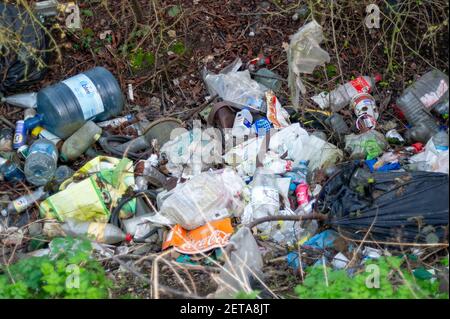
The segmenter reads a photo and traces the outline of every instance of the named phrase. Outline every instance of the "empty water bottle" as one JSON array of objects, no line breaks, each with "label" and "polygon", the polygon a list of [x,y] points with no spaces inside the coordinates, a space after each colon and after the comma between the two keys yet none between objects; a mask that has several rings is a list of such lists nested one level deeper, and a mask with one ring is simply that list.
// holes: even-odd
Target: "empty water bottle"
[{"label": "empty water bottle", "polygon": [[49,195],[44,189],[44,187],[40,187],[40,188],[33,192],[29,194],[24,195],[12,201],[8,204],[7,208],[1,211],[1,215],[6,216],[13,214],[17,214],[22,212],[31,206],[37,201]]},{"label": "empty water bottle", "polygon": [[43,139],[39,139],[33,143],[29,149],[28,157],[25,162],[24,172],[27,180],[31,183],[38,186],[44,185],[51,180],[55,172],[57,166],[58,152],[55,145],[50,141]]},{"label": "empty water bottle", "polygon": [[449,138],[447,133],[445,129],[443,128],[441,128],[438,133],[435,134],[432,138],[433,143],[435,146],[436,150],[441,151],[447,151],[449,148]]},{"label": "empty water bottle", "polygon": [[15,182],[22,181],[25,177],[23,173],[18,166],[14,163],[2,157],[0,157],[0,175],[2,175],[5,181],[11,182]]},{"label": "empty water bottle", "polygon": [[416,137],[416,141],[426,143],[433,135],[437,133],[439,128],[430,112],[433,109],[442,114],[448,114],[448,102],[449,98],[448,85],[448,76],[436,69],[425,74],[417,81],[407,88],[399,99],[397,99],[397,104],[407,119],[408,123],[412,125],[412,128],[408,134],[409,139]]},{"label": "empty water bottle", "polygon": [[43,115],[43,126],[51,132],[59,137],[64,139],[68,137],[83,125],[87,120],[103,121],[119,114],[122,110],[124,102],[120,87],[117,81],[109,71],[102,67],[96,67],[92,69],[45,88],[38,92],[37,97],[37,107],[38,113]]},{"label": "empty water bottle", "polygon": [[93,122],[92,121],[88,121],[63,143],[60,156],[63,161],[72,161],[79,157],[82,154],[93,144],[101,137],[102,129]]}]

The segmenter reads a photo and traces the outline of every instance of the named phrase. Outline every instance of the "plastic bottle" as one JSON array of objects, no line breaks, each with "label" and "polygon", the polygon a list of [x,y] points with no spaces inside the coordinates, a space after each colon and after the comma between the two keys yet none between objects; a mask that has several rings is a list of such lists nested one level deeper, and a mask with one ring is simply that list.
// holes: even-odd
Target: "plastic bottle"
[{"label": "plastic bottle", "polygon": [[297,201],[298,206],[304,206],[308,204],[310,200],[309,193],[309,187],[307,183],[303,182],[299,183],[301,184],[298,184],[295,190],[295,193]]},{"label": "plastic bottle", "polygon": [[52,142],[45,139],[39,139],[32,144],[29,150],[28,156],[25,162],[24,170],[26,178],[29,182],[35,185],[40,186],[45,184],[51,180],[55,172],[57,165],[58,153],[56,147]]},{"label": "plastic bottle", "polygon": [[25,177],[23,173],[18,166],[14,163],[2,157],[0,157],[0,174],[4,177],[5,181],[12,182],[16,182],[24,180]]},{"label": "plastic bottle", "polygon": [[56,170],[54,176],[56,183],[59,185],[63,182],[71,177],[74,173],[74,171],[69,167],[65,165],[60,165]]},{"label": "plastic bottle", "polygon": [[445,130],[441,128],[438,133],[435,134],[432,138],[433,143],[437,151],[448,151],[449,147],[449,139],[448,135]]},{"label": "plastic bottle", "polygon": [[307,183],[308,163],[309,162],[305,160],[301,160],[298,165],[297,165],[293,167],[291,172],[288,172],[283,175],[286,177],[290,177],[291,179],[291,183],[297,185],[303,182]]},{"label": "plastic bottle", "polygon": [[330,117],[327,118],[325,122],[331,127],[333,131],[339,135],[345,135],[350,133],[350,130],[347,124],[341,115],[337,113],[333,113]]},{"label": "plastic bottle", "polygon": [[62,145],[63,141],[57,136],[40,126],[37,126],[32,130],[31,135],[35,138],[40,138],[48,140],[52,142],[56,145],[57,149],[60,149]]},{"label": "plastic bottle", "polygon": [[279,211],[279,196],[278,189],[274,175],[270,172],[263,168],[260,167],[256,169],[254,177],[252,182],[253,184],[251,194],[251,203],[252,209],[254,213],[254,219],[267,216],[274,215]]},{"label": "plastic bottle", "polygon": [[37,201],[42,199],[49,195],[44,189],[44,187],[40,187],[35,191],[29,194],[24,195],[12,201],[8,204],[7,208],[1,211],[1,215],[6,216],[14,214],[18,214],[24,211],[31,206]]},{"label": "plastic bottle", "polygon": [[251,113],[248,108],[244,108],[236,114],[232,130],[232,135],[238,137],[242,137],[250,134],[250,129],[253,121],[253,117]]},{"label": "plastic bottle", "polygon": [[128,241],[128,242],[132,240],[132,236],[124,233],[121,229],[114,225],[106,223],[88,222],[77,221],[69,218],[66,222],[61,225],[62,228],[67,236],[86,236],[91,239],[95,241],[100,243],[111,244],[115,244],[124,241]]},{"label": "plastic bottle", "polygon": [[109,71],[102,67],[97,67],[40,90],[37,95],[37,107],[38,113],[43,115],[43,127],[59,137],[64,139],[68,137],[83,125],[87,120],[103,121],[117,115],[122,111],[124,100],[120,87],[117,81]]},{"label": "plastic bottle", "polygon": [[360,76],[355,79],[337,87],[332,91],[328,93],[323,92],[317,96],[313,97],[313,100],[320,105],[322,109],[330,107],[335,112],[340,110],[344,107],[349,104],[352,98],[356,95],[360,93],[369,93],[374,87],[376,82],[381,81],[381,75],[378,74],[373,77],[365,76]]},{"label": "plastic bottle", "polygon": [[93,122],[92,121],[88,121],[63,143],[60,156],[63,161],[72,161],[79,157],[82,154],[93,144],[101,137],[102,129]]},{"label": "plastic bottle", "polygon": [[146,219],[147,217],[154,216],[154,213],[149,213],[147,214],[146,214],[127,219],[122,220],[123,228],[128,234],[133,235],[135,239],[139,240],[140,239],[145,239],[141,237],[143,237],[147,234],[153,229],[155,228],[155,225],[147,220]]},{"label": "plastic bottle", "polygon": [[281,89],[282,83],[280,80],[280,76],[270,70],[266,68],[262,68],[257,71],[254,78],[257,82],[274,91],[274,92],[278,92]]},{"label": "plastic bottle", "polygon": [[408,134],[410,141],[415,138],[415,140],[425,143],[435,134],[437,133],[439,128],[433,117],[429,112],[433,109],[441,114],[448,114],[448,102],[449,98],[448,85],[448,76],[436,69],[425,74],[417,81],[407,88],[402,95],[398,98],[396,103],[405,116],[409,124],[413,126],[411,130]]}]

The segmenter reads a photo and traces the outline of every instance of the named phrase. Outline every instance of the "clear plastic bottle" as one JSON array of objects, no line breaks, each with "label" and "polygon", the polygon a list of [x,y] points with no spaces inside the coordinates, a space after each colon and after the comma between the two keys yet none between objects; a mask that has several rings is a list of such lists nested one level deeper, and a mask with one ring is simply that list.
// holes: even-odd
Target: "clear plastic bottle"
[{"label": "clear plastic bottle", "polygon": [[439,128],[430,112],[433,109],[441,114],[448,114],[448,102],[449,98],[448,85],[448,76],[437,70],[432,70],[424,75],[418,80],[406,89],[402,95],[398,98],[396,103],[405,116],[408,122],[412,127],[408,135],[411,136],[410,141],[414,138],[418,141],[425,143],[435,134],[437,133]]},{"label": "clear plastic bottle", "polygon": [[102,131],[103,130],[92,121],[88,121],[63,143],[60,156],[63,161],[72,161],[78,158],[82,154],[93,144],[100,138]]},{"label": "clear plastic bottle", "polygon": [[438,133],[435,134],[432,138],[433,143],[437,151],[447,151],[449,148],[449,138],[447,133],[445,129],[440,129]]},{"label": "clear plastic bottle", "polygon": [[2,157],[0,157],[0,173],[6,181],[11,182],[15,182],[22,181],[25,177],[23,173],[18,166],[14,163]]},{"label": "clear plastic bottle", "polygon": [[51,180],[56,170],[57,166],[58,152],[55,145],[52,142],[45,139],[39,139],[33,143],[29,149],[28,157],[25,162],[24,171],[27,181],[35,185],[40,186],[45,184]]},{"label": "clear plastic bottle", "polygon": [[335,112],[340,110],[344,107],[349,104],[352,98],[356,95],[360,93],[369,93],[374,87],[376,82],[381,81],[381,75],[378,74],[373,77],[367,76],[361,76],[355,79],[337,87],[332,91],[328,93],[324,92],[312,98],[323,109],[330,107]]},{"label": "clear plastic bottle", "polygon": [[44,187],[40,187],[35,191],[29,194],[24,195],[12,201],[8,204],[7,208],[1,211],[1,215],[6,216],[13,214],[17,214],[22,212],[31,206],[37,201],[44,198],[49,195],[44,189]]},{"label": "clear plastic bottle", "polygon": [[305,160],[301,160],[298,165],[294,166],[291,172],[288,172],[283,175],[286,177],[290,177],[293,184],[297,185],[303,182],[303,183],[307,183],[308,163],[309,162]]},{"label": "clear plastic bottle", "polygon": [[60,165],[56,170],[54,176],[56,183],[59,185],[71,177],[74,173],[74,171],[69,167],[65,165]]},{"label": "clear plastic bottle", "polygon": [[116,79],[109,71],[102,67],[97,67],[69,78],[59,83],[47,87],[39,91],[37,95],[37,109],[38,113],[43,115],[43,127],[59,137],[64,139],[68,137],[83,125],[87,120],[103,121],[117,115],[122,111],[124,103],[124,99],[119,85]]},{"label": "clear plastic bottle", "polygon": [[89,222],[77,221],[73,219],[69,219],[65,222],[61,226],[66,235],[75,237],[82,236],[86,236],[90,239],[100,243],[111,244],[115,244],[124,241],[131,241],[132,236],[124,233],[121,229],[116,226],[112,224],[106,223]]},{"label": "clear plastic bottle", "polygon": [[250,134],[250,131],[253,120],[253,117],[251,113],[248,108],[245,108],[236,114],[232,130],[232,135],[238,137],[242,137]]},{"label": "clear plastic bottle", "polygon": [[279,197],[278,188],[276,183],[275,176],[269,171],[264,168],[260,167],[256,169],[254,177],[252,183],[251,200],[251,204],[253,212],[253,217],[255,219],[276,214],[279,210],[280,203],[279,202]]},{"label": "clear plastic bottle", "polygon": [[325,122],[331,127],[333,131],[339,135],[345,135],[350,133],[350,130],[347,124],[341,115],[337,113],[333,113],[329,118],[327,118]]}]

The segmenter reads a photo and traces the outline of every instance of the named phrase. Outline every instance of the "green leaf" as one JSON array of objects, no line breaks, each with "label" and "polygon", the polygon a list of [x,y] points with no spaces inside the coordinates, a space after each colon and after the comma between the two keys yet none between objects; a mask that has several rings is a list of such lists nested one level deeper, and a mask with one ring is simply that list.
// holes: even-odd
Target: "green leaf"
[{"label": "green leaf", "polygon": [[167,12],[170,17],[174,17],[180,14],[181,10],[181,7],[177,5],[175,5],[171,7]]},{"label": "green leaf", "polygon": [[183,55],[185,53],[186,49],[183,43],[179,42],[175,42],[174,44],[169,47],[169,50],[173,52],[178,55]]},{"label": "green leaf", "polygon": [[92,11],[88,9],[84,9],[80,11],[82,12],[82,14],[89,17],[93,17],[94,15],[93,11]]}]

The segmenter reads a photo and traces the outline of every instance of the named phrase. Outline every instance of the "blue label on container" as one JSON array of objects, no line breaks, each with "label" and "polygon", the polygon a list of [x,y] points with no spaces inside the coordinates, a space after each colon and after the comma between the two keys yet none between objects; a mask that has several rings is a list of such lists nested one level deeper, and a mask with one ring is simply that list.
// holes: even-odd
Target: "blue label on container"
[{"label": "blue label on container", "polygon": [[30,148],[29,150],[28,157],[35,153],[45,153],[49,155],[57,162],[58,158],[58,156],[54,145],[53,144],[43,143],[34,143]]},{"label": "blue label on container", "polygon": [[15,131],[13,142],[13,147],[14,149],[18,149],[20,147],[25,144],[26,140],[26,130],[25,126],[24,121],[21,120],[16,122],[16,126]]},{"label": "blue label on container", "polygon": [[63,81],[62,82],[72,91],[81,107],[83,114],[85,120],[91,119],[95,116],[103,112],[104,108],[103,102],[99,93],[93,82],[90,79],[90,78],[83,74],[80,74]]}]

